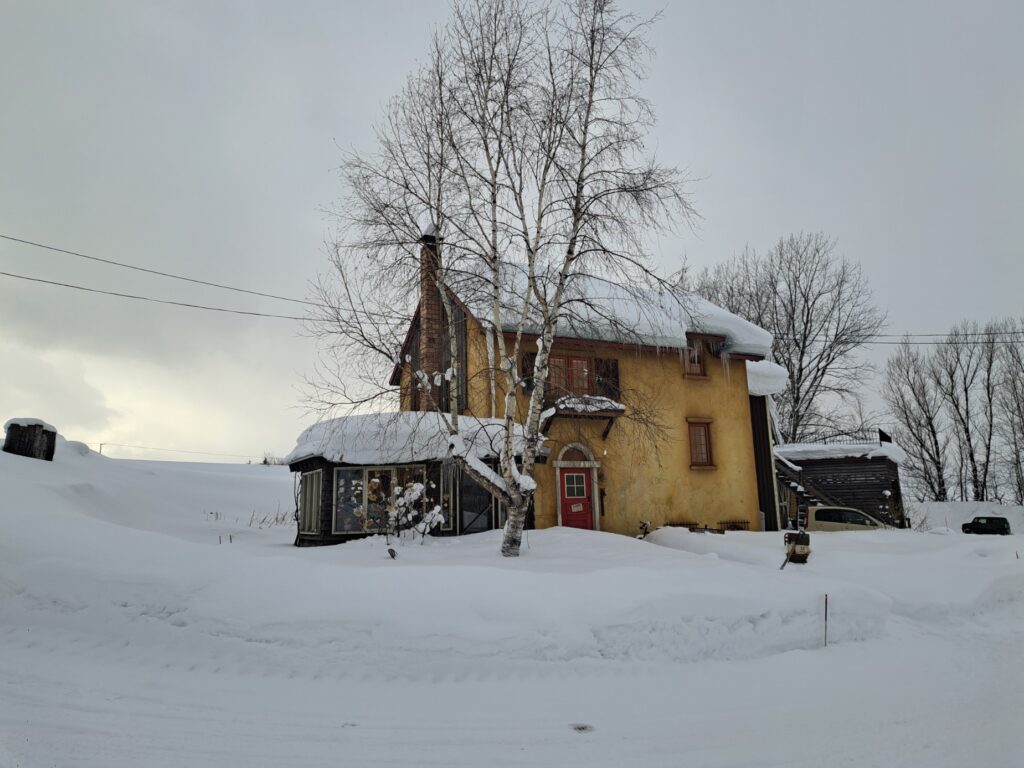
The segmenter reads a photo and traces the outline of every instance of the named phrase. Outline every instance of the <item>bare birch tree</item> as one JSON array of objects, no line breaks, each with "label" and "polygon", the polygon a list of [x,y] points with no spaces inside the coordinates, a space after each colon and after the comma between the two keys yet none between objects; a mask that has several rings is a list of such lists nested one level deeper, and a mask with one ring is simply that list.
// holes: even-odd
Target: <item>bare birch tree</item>
[{"label": "bare birch tree", "polygon": [[907,453],[909,461],[903,467],[916,491],[920,500],[946,501],[948,497],[949,445],[948,423],[943,412],[943,399],[931,370],[931,362],[925,354],[905,340],[888,361],[882,386],[882,394],[897,425],[893,435],[896,441]]},{"label": "bare birch tree", "polygon": [[[427,222],[437,241],[435,283],[451,323],[453,296],[468,302],[487,327],[491,360],[488,370],[492,415],[504,420],[504,438],[497,474],[474,457],[459,438],[455,399],[433,405],[446,415],[454,458],[509,509],[501,554],[516,557],[534,490],[533,474],[539,448],[551,347],[560,327],[595,324],[625,340],[636,331],[601,294],[613,290],[642,304],[659,291],[671,301],[684,300],[649,268],[643,240],[646,232],[692,215],[680,172],[659,165],[644,155],[644,136],[654,120],[649,106],[639,95],[650,22],[622,12],[610,0],[578,0],[550,7],[522,0],[468,0],[454,3],[451,24],[434,38],[429,61],[393,102],[377,132],[377,152],[348,155],[341,169],[347,192],[339,213],[342,226],[334,257],[336,277],[321,282],[319,300],[326,307],[310,324],[334,359],[366,366],[358,387],[331,383],[318,387],[319,406],[365,403],[395,394],[368,382],[396,359],[398,330],[413,314],[421,226]],[[537,351],[526,408],[520,410],[521,376],[517,363],[525,337],[536,338]],[[393,304],[373,305],[371,274],[389,285],[380,290]],[[433,377],[453,372],[409,371],[429,396]],[[321,370],[344,377],[344,367],[328,365]],[[449,358],[459,365],[454,345]],[[448,328],[453,345],[457,328]]]},{"label": "bare birch tree", "polygon": [[975,323],[965,323],[958,324],[936,350],[932,367],[937,386],[947,408],[958,453],[959,484],[963,501],[969,496],[976,501],[988,501],[995,426],[996,391],[998,383],[996,326],[988,323],[983,330]]},{"label": "bare birch tree", "polygon": [[861,390],[873,368],[857,353],[882,330],[887,316],[875,306],[869,285],[859,266],[835,254],[835,241],[820,233],[800,233],[783,238],[763,256],[750,250],[712,269],[705,269],[696,277],[695,288],[704,297],[773,333],[773,357],[789,374],[788,388],[776,398],[782,435],[789,442],[798,442],[859,432],[863,425],[857,417],[861,412]]},{"label": "bare birch tree", "polygon": [[984,325],[967,321],[957,324],[949,334],[933,346],[918,348],[906,339],[888,362],[882,390],[896,426],[896,439],[908,452],[908,463],[903,467],[921,500],[946,500],[955,496],[961,500],[1002,501],[1007,491],[1017,503],[1024,503],[1024,349],[1024,325],[1016,321],[991,322]]},{"label": "bare birch tree", "polygon": [[1002,326],[1008,342],[1000,345],[998,353],[1001,370],[997,398],[997,435],[1000,441],[1000,470],[1013,494],[1015,504],[1024,505],[1024,345],[1024,321],[1010,320]]}]

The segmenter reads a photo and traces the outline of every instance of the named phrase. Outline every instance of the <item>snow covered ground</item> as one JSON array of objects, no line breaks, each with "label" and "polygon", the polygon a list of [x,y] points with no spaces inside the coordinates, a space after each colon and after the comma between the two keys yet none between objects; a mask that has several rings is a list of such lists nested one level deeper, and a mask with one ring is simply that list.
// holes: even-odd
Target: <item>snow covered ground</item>
[{"label": "snow covered ground", "polygon": [[[1024,539],[890,531],[812,535],[811,562],[782,569],[781,534],[656,532],[644,540],[565,529],[531,531],[521,559],[502,560],[496,533],[399,545],[393,561],[379,539],[320,549],[294,549],[292,478],[285,468],[119,461],[81,452],[61,440],[54,464],[0,454],[0,766],[320,766],[324,765],[565,766],[1019,766],[1024,763],[1024,658],[1019,643],[1024,624]],[[829,594],[829,646],[824,648],[824,594]]]},{"label": "snow covered ground", "polygon": [[962,525],[977,516],[1000,516],[1008,519],[1013,534],[1024,534],[1024,507],[1010,504],[1003,505],[992,502],[934,502],[914,503],[912,509],[912,518],[921,521],[919,527],[925,530],[936,531],[947,529],[959,533]]}]

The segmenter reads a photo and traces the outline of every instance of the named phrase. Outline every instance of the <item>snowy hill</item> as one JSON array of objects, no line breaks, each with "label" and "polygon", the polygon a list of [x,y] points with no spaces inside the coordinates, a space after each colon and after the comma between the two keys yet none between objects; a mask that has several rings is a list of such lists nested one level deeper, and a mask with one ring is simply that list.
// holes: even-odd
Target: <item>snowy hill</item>
[{"label": "snowy hill", "polygon": [[[293,480],[284,467],[113,461],[60,440],[53,464],[0,453],[0,765],[161,766],[425,765],[821,765],[824,752],[853,764],[953,766],[980,759],[990,766],[1015,765],[1021,677],[1016,637],[1024,615],[1024,575],[1017,537],[938,536],[907,531],[814,535],[811,563],[782,569],[781,534],[655,532],[646,540],[568,529],[531,531],[521,559],[500,559],[497,533],[398,545],[394,561],[379,538],[322,549],[294,549]],[[804,763],[791,752],[792,723],[801,722],[812,747]],[[824,593],[829,593],[829,648],[823,647]],[[969,738],[957,729],[968,718]]]},{"label": "snowy hill", "polygon": [[1008,518],[1012,532],[1017,535],[1024,535],[1024,507],[1013,505],[1004,505],[993,502],[926,502],[914,504],[916,517],[922,521],[921,529],[928,530],[948,529],[960,534],[962,524],[968,522],[977,516],[999,516]]}]

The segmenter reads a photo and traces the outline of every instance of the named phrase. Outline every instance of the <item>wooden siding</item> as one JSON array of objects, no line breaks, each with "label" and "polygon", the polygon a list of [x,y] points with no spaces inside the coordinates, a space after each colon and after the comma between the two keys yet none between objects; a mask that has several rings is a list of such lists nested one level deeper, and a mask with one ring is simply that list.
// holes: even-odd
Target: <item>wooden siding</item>
[{"label": "wooden siding", "polygon": [[766,398],[749,396],[750,411],[759,507],[763,517],[764,530],[774,531],[779,529],[778,508],[776,501],[774,464]]},{"label": "wooden siding", "polygon": [[[892,525],[905,526],[905,520],[897,464],[884,457],[851,457],[847,458],[811,460],[805,459],[799,461],[804,479],[839,504],[859,509]],[[889,491],[891,495],[886,509],[884,491]]]},{"label": "wooden siding", "polygon": [[33,424],[27,425],[11,424],[7,429],[3,447],[3,451],[11,454],[48,461],[52,461],[55,453],[56,437],[56,432],[46,428],[41,424]]}]

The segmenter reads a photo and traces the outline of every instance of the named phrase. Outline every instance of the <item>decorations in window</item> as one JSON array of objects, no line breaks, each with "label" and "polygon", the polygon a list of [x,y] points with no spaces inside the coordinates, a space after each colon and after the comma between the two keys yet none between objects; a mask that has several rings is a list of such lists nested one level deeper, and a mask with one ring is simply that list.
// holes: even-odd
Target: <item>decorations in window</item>
[{"label": "decorations in window", "polygon": [[335,517],[334,532],[345,534],[397,534],[410,529],[423,535],[445,522],[442,506],[439,502],[440,494],[436,483],[427,479],[424,465],[369,468],[339,468],[335,470]]}]

